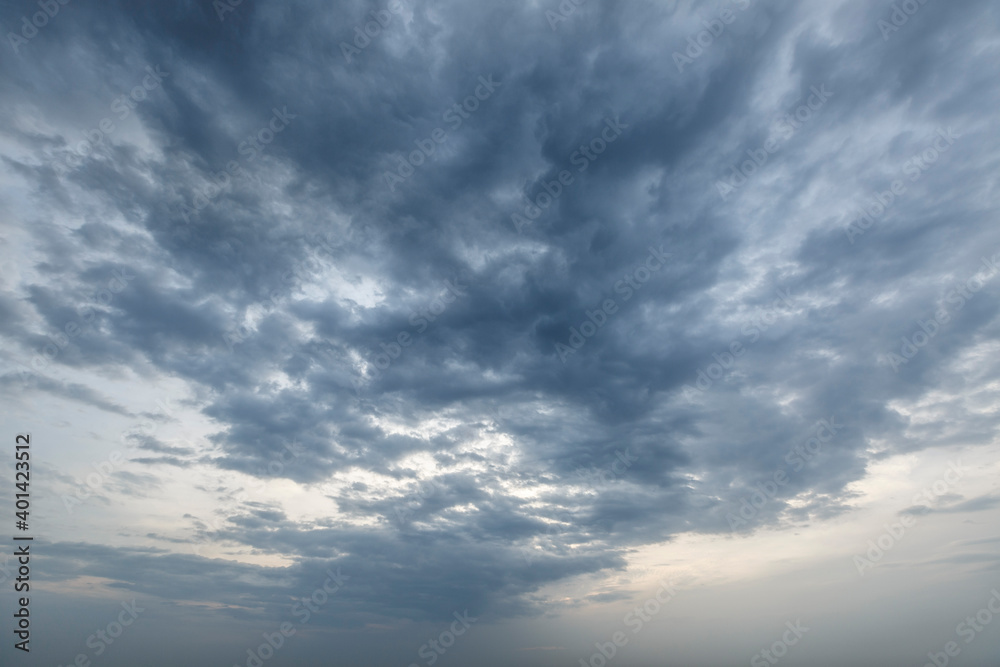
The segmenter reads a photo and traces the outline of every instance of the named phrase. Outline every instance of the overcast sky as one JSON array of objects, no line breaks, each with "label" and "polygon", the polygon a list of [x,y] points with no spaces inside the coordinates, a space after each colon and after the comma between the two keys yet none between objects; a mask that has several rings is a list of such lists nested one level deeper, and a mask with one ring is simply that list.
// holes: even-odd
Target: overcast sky
[{"label": "overcast sky", "polygon": [[0,357],[5,521],[13,521],[14,434],[32,433],[32,653],[12,648],[13,556],[1,561],[4,665],[175,666],[707,666],[901,667],[928,664],[995,667],[1000,644],[1000,317],[1000,133],[1000,6],[989,0],[667,0],[396,1],[213,0],[163,2],[7,1],[0,4]]}]

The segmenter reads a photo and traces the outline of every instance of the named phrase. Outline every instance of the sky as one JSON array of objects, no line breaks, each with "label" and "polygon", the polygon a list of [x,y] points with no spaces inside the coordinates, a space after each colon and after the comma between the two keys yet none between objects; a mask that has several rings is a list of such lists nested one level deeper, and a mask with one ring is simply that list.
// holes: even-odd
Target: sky
[{"label": "sky", "polygon": [[[791,0],[247,1],[4,0],[0,11],[0,435],[3,445],[2,664],[50,666],[577,666],[995,667],[1000,644],[1000,262],[999,5],[988,0]],[[16,435],[30,434],[30,528],[15,529]],[[16,591],[15,535],[31,535],[30,594]],[[30,651],[16,649],[15,621],[28,594]]]}]

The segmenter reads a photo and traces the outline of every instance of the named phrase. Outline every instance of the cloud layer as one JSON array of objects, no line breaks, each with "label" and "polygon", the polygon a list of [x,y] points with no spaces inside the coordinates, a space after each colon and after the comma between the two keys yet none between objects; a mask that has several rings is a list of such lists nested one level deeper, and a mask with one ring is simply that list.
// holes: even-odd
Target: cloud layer
[{"label": "cloud layer", "polygon": [[[990,446],[995,437],[998,253],[995,126],[997,7],[986,1],[924,3],[902,21],[883,3],[703,2],[546,5],[434,2],[316,4],[301,2],[70,4],[2,60],[5,261],[0,305],[7,401],[72,406],[93,415],[95,448],[126,450],[129,464],[94,492],[109,505],[190,491],[209,505],[200,513],[187,508],[130,539],[49,538],[47,578],[56,582],[96,576],[143,595],[218,605],[238,617],[275,618],[333,567],[352,575],[322,623],[351,629],[409,619],[442,623],[465,608],[499,621],[547,613],[541,589],[578,575],[622,570],[633,552],[689,535],[722,536],[819,524],[851,513],[861,483],[879,461],[932,448]],[[769,479],[776,488],[742,525],[732,519]],[[996,499],[957,497],[954,512],[988,510]],[[1,19],[10,31],[32,7],[9,5]],[[64,497],[74,483],[58,480],[53,460],[52,497]],[[201,547],[257,558],[209,559]],[[165,415],[152,401],[169,395],[178,412]]]}]

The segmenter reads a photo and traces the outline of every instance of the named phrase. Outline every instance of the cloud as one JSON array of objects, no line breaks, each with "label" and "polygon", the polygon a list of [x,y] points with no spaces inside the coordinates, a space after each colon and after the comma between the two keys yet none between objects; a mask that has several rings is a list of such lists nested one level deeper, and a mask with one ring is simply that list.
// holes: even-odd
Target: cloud
[{"label": "cloud", "polygon": [[[124,417],[141,413],[98,389],[110,380],[178,381],[207,430],[199,447],[178,447],[144,436],[134,472],[117,472],[110,490],[139,497],[165,487],[170,471],[287,484],[289,502],[239,506],[217,529],[195,528],[198,537],[294,563],[283,568],[201,558],[161,549],[58,542],[50,545],[53,577],[100,576],[150,595],[214,602],[254,613],[286,603],[327,567],[340,566],[354,578],[334,604],[344,622],[362,624],[368,616],[445,619],[461,607],[502,617],[541,613],[534,592],[574,575],[624,567],[629,550],[667,542],[682,533],[729,534],[726,516],[780,467],[790,480],[754,520],[760,528],[819,522],[850,511],[870,462],[935,446],[988,443],[997,424],[979,402],[995,366],[996,282],[958,307],[951,291],[976,271],[983,253],[1000,253],[988,176],[998,145],[988,118],[998,99],[977,14],[996,18],[991,3],[929,3],[887,42],[875,27],[886,7],[848,1],[812,8],[757,2],[681,73],[672,59],[711,7],[583,6],[553,33],[539,7],[459,3],[412,4],[349,63],[338,46],[372,9],[368,4],[319,5],[304,1],[244,3],[220,22],[208,3],[139,7],[123,2],[73,5],[17,58],[3,61],[0,91],[9,102],[4,154],[20,231],[4,241],[26,251],[25,270],[4,276],[0,332],[12,347],[4,388],[14,400],[66,399]],[[170,73],[109,137],[61,176],[54,168],[141,78],[149,65]],[[774,136],[820,85],[834,94],[723,202],[714,186]],[[832,414],[847,426],[812,463],[792,472],[787,453]],[[951,320],[896,374],[885,361],[927,318],[947,306]],[[49,339],[87,314],[87,327],[26,381],[11,361],[40,355]],[[857,210],[878,199],[897,179],[907,188],[860,239],[845,233]],[[385,177],[440,127],[450,130],[410,176],[390,190]],[[563,364],[556,349],[611,299],[615,310]],[[581,483],[578,469],[608,470],[626,447],[636,464],[604,486]],[[928,152],[943,127],[960,136],[913,180],[910,160]],[[501,82],[489,99],[458,115],[482,77]],[[671,253],[663,270],[640,272],[652,246]],[[539,198],[564,170],[574,177],[544,208]],[[292,508],[306,494],[329,513],[306,518]],[[277,108],[295,115],[281,132],[262,133]],[[991,510],[996,499],[979,497],[943,511]],[[519,231],[510,216],[535,205],[539,215]],[[624,124],[615,142],[598,141],[609,118]],[[184,541],[158,526],[144,532],[173,545]],[[105,297],[114,270],[135,276]],[[213,499],[226,504],[235,486],[219,480]],[[712,377],[708,389],[694,389],[701,370]],[[183,219],[200,195],[211,202]],[[53,380],[55,370],[88,381]]]}]

